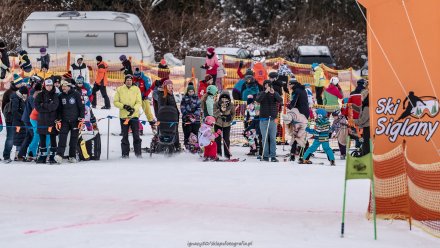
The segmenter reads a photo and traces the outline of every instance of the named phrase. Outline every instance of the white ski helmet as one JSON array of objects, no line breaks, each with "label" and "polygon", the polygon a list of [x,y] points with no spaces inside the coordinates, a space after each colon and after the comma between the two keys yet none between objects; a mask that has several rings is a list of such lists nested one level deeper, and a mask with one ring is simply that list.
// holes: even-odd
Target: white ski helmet
[{"label": "white ski helmet", "polygon": [[336,85],[339,83],[339,78],[337,77],[332,77],[330,80],[330,82],[331,84]]}]

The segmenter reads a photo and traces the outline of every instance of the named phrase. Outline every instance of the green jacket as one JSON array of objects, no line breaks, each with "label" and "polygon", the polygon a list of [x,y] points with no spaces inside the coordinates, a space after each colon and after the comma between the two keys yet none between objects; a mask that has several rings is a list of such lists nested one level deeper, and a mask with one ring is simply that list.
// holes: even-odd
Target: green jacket
[{"label": "green jacket", "polygon": [[139,117],[139,109],[140,109],[142,105],[142,101],[140,89],[136,86],[134,85],[129,88],[125,85],[118,87],[116,93],[114,97],[114,106],[120,109],[119,116],[122,119],[128,118],[129,113],[128,111],[124,109],[124,105],[127,105],[131,107],[135,110],[133,114],[134,115],[129,116],[132,118]]},{"label": "green jacket", "polygon": [[326,82],[323,69],[321,67],[317,67],[314,73],[314,83],[315,87],[324,87],[324,86]]}]

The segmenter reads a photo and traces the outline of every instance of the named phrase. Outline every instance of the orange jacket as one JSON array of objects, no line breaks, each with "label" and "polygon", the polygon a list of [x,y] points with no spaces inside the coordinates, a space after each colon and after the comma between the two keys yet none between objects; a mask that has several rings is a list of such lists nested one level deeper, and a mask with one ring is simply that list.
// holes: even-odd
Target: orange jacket
[{"label": "orange jacket", "polygon": [[108,82],[107,73],[108,65],[103,61],[97,64],[98,68],[95,83],[99,85],[101,85],[102,81],[104,84],[104,86],[107,86]]}]

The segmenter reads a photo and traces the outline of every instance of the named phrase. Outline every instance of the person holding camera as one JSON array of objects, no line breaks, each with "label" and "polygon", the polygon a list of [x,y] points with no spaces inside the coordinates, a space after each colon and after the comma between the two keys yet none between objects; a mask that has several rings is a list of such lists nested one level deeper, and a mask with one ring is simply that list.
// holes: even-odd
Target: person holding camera
[{"label": "person holding camera", "polygon": [[140,137],[139,128],[139,110],[142,106],[142,99],[140,90],[137,86],[133,85],[133,80],[131,75],[126,75],[123,86],[118,87],[116,93],[114,97],[114,105],[120,110],[119,115],[121,124],[122,138],[121,142],[122,158],[129,158],[130,146],[128,135],[129,130],[131,127],[133,138],[133,143],[135,155],[136,157],[141,158],[141,145],[142,141]]},{"label": "person holding camera", "polygon": [[263,140],[263,160],[265,161],[278,162],[276,155],[276,141],[277,127],[278,105],[282,104],[283,100],[281,96],[273,88],[270,80],[266,80],[262,83],[265,90],[259,93],[256,99],[257,102],[260,103],[260,130],[262,134]]},{"label": "person holding camera", "polygon": [[214,105],[214,116],[216,120],[214,128],[215,132],[219,130],[221,131],[220,135],[216,137],[215,141],[217,144],[217,153],[218,157],[222,157],[222,148],[221,144],[223,139],[224,150],[224,154],[226,159],[230,159],[231,155],[230,150],[230,133],[232,122],[235,116],[235,107],[228,92],[226,90],[220,94],[218,101]]}]

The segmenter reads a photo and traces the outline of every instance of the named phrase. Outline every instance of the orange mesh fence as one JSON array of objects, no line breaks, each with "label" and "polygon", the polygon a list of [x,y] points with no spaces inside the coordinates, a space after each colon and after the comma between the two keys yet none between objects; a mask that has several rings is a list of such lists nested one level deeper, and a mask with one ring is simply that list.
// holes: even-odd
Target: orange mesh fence
[{"label": "orange mesh fence", "polygon": [[[414,224],[429,233],[440,238],[440,163],[430,164],[415,164],[408,159],[404,145],[401,145],[391,151],[382,155],[374,155],[374,169],[376,188],[377,217],[385,219],[405,219],[410,221],[410,224]],[[371,200],[370,198],[369,213],[369,217],[371,217],[372,211]]]}]

